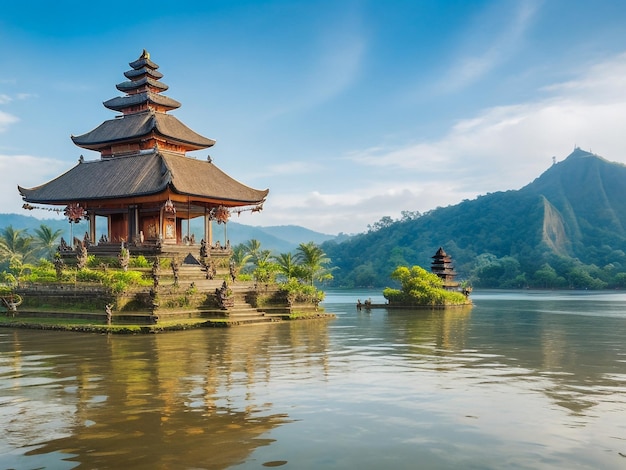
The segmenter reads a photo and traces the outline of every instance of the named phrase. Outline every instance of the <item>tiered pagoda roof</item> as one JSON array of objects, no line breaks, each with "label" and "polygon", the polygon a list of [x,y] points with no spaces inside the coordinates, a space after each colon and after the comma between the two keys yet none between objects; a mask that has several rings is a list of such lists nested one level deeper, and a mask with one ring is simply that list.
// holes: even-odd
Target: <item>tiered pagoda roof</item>
[{"label": "tiered pagoda roof", "polygon": [[100,207],[108,203],[140,203],[147,200],[154,201],[160,198],[191,202],[210,208],[215,206],[236,207],[262,204],[270,190],[255,190],[235,180],[215,166],[210,160],[200,160],[187,156],[185,152],[211,147],[215,141],[198,134],[167,112],[180,106],[179,102],[160,94],[169,87],[160,81],[163,75],[157,71],[158,65],[151,61],[145,49],[139,59],[129,64],[132,69],[124,74],[129,80],[117,85],[118,89],[125,92],[126,96],[114,98],[104,102],[105,107],[123,113],[115,119],[106,121],[88,133],[71,137],[75,144],[83,148],[100,151],[100,160],[86,161],[81,157],[78,165],[49,182],[30,189],[17,186],[25,202],[58,205],[80,203],[83,208]]},{"label": "tiered pagoda roof", "polygon": [[174,193],[190,197],[208,198],[228,207],[258,204],[262,202],[270,191],[252,189],[236,181],[210,162],[186,157],[173,152],[153,150],[139,156],[130,156],[90,161],[83,161],[67,172],[45,184],[31,189],[18,187],[25,201],[49,204],[67,204],[75,201],[86,202],[106,199],[137,198],[161,193],[169,189]]},{"label": "tiered pagoda roof", "polygon": [[454,270],[452,263],[451,257],[447,254],[441,246],[432,258],[433,260],[431,267],[431,272],[439,276],[444,282],[444,287],[454,287],[458,285],[454,280],[457,274]]},{"label": "tiered pagoda roof", "polygon": [[[159,66],[150,60],[150,55],[144,50],[139,59],[128,64],[133,68],[123,74],[129,79],[116,85],[117,89],[124,92],[127,96],[118,96],[104,102],[104,106],[114,111],[119,111],[123,114],[112,120],[106,121],[91,131],[81,135],[71,137],[74,143],[82,148],[99,151],[103,157],[126,154],[134,150],[157,147],[182,152],[203,149],[214,146],[215,140],[202,136],[189,128],[172,115],[167,114],[168,111],[179,108],[181,104],[177,101],[161,94],[170,87],[160,81],[164,74],[157,71]],[[131,143],[136,145],[129,146],[125,144]]]}]

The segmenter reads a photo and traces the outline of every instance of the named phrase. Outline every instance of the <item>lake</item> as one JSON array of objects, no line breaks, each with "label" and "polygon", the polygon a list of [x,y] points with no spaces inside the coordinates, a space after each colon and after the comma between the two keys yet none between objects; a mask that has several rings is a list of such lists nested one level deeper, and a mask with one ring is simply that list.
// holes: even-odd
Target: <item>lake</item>
[{"label": "lake", "polygon": [[355,310],[356,299],[383,302],[379,291],[329,291],[323,306],[338,317],[329,321],[298,321],[275,324],[131,336],[0,329],[0,468],[100,469],[119,468],[158,469],[257,469],[262,468],[331,469],[502,469],[626,469],[626,294],[587,292],[474,292],[474,308],[443,311]]}]

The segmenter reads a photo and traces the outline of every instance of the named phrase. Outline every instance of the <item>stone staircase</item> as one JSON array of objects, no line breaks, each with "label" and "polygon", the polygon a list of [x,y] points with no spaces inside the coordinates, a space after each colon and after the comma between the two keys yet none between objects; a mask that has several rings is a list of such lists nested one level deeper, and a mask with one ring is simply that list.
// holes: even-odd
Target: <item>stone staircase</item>
[{"label": "stone staircase", "polygon": [[[200,316],[207,318],[217,318],[222,320],[226,319],[229,324],[241,324],[264,323],[276,321],[280,321],[280,317],[276,315],[269,315],[265,312],[258,309],[249,304],[246,299],[248,292],[254,288],[254,283],[250,281],[240,282],[229,283],[229,287],[233,293],[234,305],[225,309],[204,309],[200,310]],[[182,286],[188,286],[193,282],[198,291],[213,293],[222,286],[226,273],[218,272],[214,279],[206,279],[206,273],[197,265],[192,265],[182,264],[179,269],[179,284]]]}]

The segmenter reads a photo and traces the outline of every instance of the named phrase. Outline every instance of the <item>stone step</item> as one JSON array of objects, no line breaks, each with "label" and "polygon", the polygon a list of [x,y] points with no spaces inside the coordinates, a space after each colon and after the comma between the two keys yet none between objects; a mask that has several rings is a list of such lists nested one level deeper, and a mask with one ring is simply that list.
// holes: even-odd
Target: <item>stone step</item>
[{"label": "stone step", "polygon": [[242,310],[238,309],[233,309],[235,310],[227,310],[228,316],[232,317],[245,316],[263,316],[264,314],[260,312],[255,309]]}]

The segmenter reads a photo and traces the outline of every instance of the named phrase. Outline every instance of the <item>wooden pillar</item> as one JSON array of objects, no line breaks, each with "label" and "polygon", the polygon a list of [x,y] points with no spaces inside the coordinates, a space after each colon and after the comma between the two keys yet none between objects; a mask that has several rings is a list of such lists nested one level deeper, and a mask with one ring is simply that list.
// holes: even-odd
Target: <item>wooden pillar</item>
[{"label": "wooden pillar", "polygon": [[96,217],[94,212],[93,211],[89,211],[89,235],[90,241],[93,245],[97,243],[96,236]]},{"label": "wooden pillar", "polygon": [[164,223],[164,209],[162,206],[159,212],[159,221],[158,232],[158,236],[160,243],[163,243],[164,239],[163,227]]},{"label": "wooden pillar", "polygon": [[132,243],[135,239],[137,235],[137,206],[128,206],[128,223],[127,242],[128,244]]},{"label": "wooden pillar", "polygon": [[210,247],[212,244],[212,224],[209,215],[208,211],[205,207],[204,222],[204,239],[208,246]]}]

